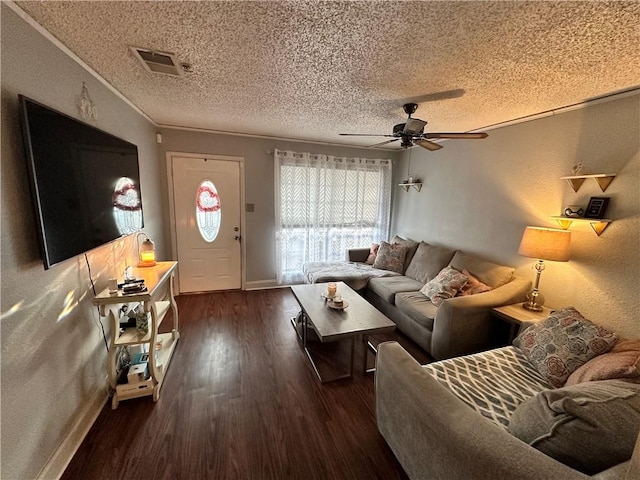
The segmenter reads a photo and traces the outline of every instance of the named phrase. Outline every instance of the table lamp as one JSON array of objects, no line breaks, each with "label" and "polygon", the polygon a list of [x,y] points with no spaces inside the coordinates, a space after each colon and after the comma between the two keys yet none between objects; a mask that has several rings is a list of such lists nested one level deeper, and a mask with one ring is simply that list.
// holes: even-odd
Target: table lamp
[{"label": "table lamp", "polygon": [[535,268],[537,272],[535,282],[533,289],[527,296],[527,301],[522,304],[523,308],[534,311],[543,311],[544,298],[539,292],[539,284],[541,273],[545,269],[544,260],[564,262],[569,261],[569,247],[571,235],[570,231],[555,229],[527,226],[525,229],[518,251],[520,255],[538,259]]},{"label": "table lamp", "polygon": [[[137,234],[138,250],[138,254],[139,258],[138,267],[150,267],[156,265],[155,254],[155,246],[154,242],[149,239],[146,234],[142,233]],[[140,236],[144,236],[146,240],[144,240],[141,245],[139,240]]]}]

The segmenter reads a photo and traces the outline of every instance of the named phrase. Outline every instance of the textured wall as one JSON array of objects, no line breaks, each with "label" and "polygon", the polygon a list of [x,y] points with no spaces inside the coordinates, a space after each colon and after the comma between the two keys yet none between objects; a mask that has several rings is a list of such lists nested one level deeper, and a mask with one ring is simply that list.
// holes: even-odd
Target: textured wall
[{"label": "textured wall", "polygon": [[[146,230],[155,239],[163,232],[160,174],[153,126],[120,100],[73,61],[19,18],[3,4],[1,16],[2,62],[2,142],[1,295],[2,453],[1,478],[6,479],[34,479],[69,431],[72,425],[95,399],[106,394],[106,355],[97,310],[91,306],[92,292],[84,256],[75,257],[45,271],[40,257],[18,114],[18,94],[22,94],[78,118],[76,98],[81,92],[82,82],[86,82],[92,99],[98,108],[98,127],[133,143],[139,147],[142,191]],[[129,237],[91,251],[88,256],[97,289],[106,288],[106,278],[122,274],[125,258],[134,259],[133,239]],[[164,255],[164,246],[161,238],[157,245],[160,255]]]},{"label": "textured wall", "polygon": [[[439,152],[427,152],[418,148],[406,152],[396,174],[399,178],[406,175],[410,153],[412,174],[425,180],[422,192],[396,190],[393,228],[399,233],[436,244],[449,245],[515,266],[518,274],[534,279],[535,273],[531,268],[535,260],[520,256],[517,251],[523,230],[526,225],[557,227],[550,215],[560,215],[564,206],[570,204],[586,205],[591,196],[606,196],[612,198],[606,216],[615,220],[599,238],[587,224],[572,224],[572,257],[568,263],[548,262],[540,286],[549,306],[559,307],[573,305],[589,318],[629,335],[640,336],[639,302],[640,296],[640,95],[635,95],[491,131],[488,139],[476,141],[448,141]],[[593,179],[588,179],[576,194],[560,176],[570,175],[571,166],[578,162],[584,163],[584,173],[618,173],[604,195]]]},{"label": "textured wall", "polygon": [[[255,211],[245,213],[246,228],[243,234],[246,250],[245,268],[248,287],[257,286],[276,285],[275,248],[275,228],[274,171],[273,150],[277,149],[345,156],[356,156],[368,158],[392,158],[399,157],[399,153],[373,150],[279,140],[226,135],[164,128],[160,130],[164,136],[161,146],[161,156],[164,160],[166,152],[181,152],[244,157],[245,173],[245,202],[255,204]],[[166,242],[170,241],[167,229]],[[169,222],[168,209],[166,221]]]}]

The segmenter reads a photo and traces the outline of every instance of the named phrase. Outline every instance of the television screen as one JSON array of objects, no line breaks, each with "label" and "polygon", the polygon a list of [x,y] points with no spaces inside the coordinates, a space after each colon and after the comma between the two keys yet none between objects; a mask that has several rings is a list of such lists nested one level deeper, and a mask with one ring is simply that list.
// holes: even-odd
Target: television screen
[{"label": "television screen", "polygon": [[143,218],[139,179],[137,146],[20,95],[19,98],[24,140],[45,268],[137,231],[143,227]]}]

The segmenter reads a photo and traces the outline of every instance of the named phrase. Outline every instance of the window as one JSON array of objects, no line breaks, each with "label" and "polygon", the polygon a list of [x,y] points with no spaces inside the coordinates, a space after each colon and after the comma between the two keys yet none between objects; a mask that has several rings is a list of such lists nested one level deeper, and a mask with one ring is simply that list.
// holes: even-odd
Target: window
[{"label": "window", "polygon": [[199,231],[203,239],[211,244],[217,237],[219,232],[221,221],[221,204],[219,195],[215,186],[210,180],[206,180],[199,186],[196,197],[196,218]]},{"label": "window", "polygon": [[119,234],[124,235],[134,233],[138,231],[142,228],[142,213],[140,197],[133,180],[127,177],[121,177],[115,184],[113,196],[114,215]]},{"label": "window", "polygon": [[276,162],[277,270],[279,283],[294,283],[303,281],[302,265],[307,262],[327,262],[345,259],[345,253],[348,248],[367,246],[388,236],[391,192],[391,161],[386,159],[369,159],[338,157],[276,150],[275,155]]}]

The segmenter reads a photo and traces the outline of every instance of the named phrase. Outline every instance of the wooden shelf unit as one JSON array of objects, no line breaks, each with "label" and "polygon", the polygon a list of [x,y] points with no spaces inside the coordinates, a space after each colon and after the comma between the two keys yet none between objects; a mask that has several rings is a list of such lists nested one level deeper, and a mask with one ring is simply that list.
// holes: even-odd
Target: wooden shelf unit
[{"label": "wooden shelf unit", "polygon": [[420,192],[423,184],[422,182],[413,182],[409,183],[402,183],[398,184],[398,186],[403,188],[408,192],[411,187],[415,189],[419,192]]},{"label": "wooden shelf unit", "polygon": [[596,219],[579,217],[553,216],[550,218],[553,218],[563,230],[568,230],[572,223],[572,222],[576,222],[589,223],[592,229],[599,237],[613,220],[611,219]]},{"label": "wooden shelf unit", "polygon": [[[132,274],[138,279],[144,279],[148,291],[131,294],[123,294],[121,290],[114,294],[110,294],[108,289],[103,290],[92,301],[100,308],[100,315],[109,317],[112,332],[108,357],[108,369],[110,386],[114,391],[112,399],[112,409],[118,408],[118,401],[152,395],[154,402],[158,400],[161,387],[179,337],[177,306],[173,294],[173,279],[178,262],[158,262],[154,267],[133,268]],[[117,356],[119,348],[129,345],[148,344],[150,379],[132,384],[117,384],[116,371]],[[114,313],[113,307],[106,313],[106,307],[131,302],[140,302],[144,312],[149,313],[149,332],[141,336],[133,326],[121,332],[119,326],[119,320]],[[159,334],[158,330],[170,308],[173,314],[173,323],[171,332]],[[162,347],[158,352],[158,360],[156,365],[154,346],[161,341]]]},{"label": "wooden shelf unit", "polygon": [[590,175],[586,175],[564,176],[559,178],[565,180],[566,180],[572,188],[574,192],[577,192],[587,178],[593,178],[598,184],[602,192],[605,192],[609,185],[613,180],[617,174],[592,174]]}]

